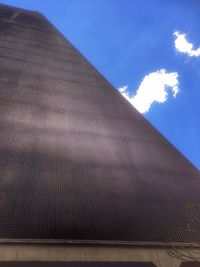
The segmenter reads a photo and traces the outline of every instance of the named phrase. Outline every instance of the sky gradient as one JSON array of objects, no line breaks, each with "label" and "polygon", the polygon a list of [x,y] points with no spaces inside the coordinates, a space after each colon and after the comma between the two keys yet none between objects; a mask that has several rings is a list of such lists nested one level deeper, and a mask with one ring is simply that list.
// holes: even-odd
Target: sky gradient
[{"label": "sky gradient", "polygon": [[[6,0],[1,3],[42,12],[63,34],[117,89],[127,86],[129,96],[135,96],[144,78],[153,73],[159,73],[162,69],[169,73],[177,73],[177,81],[173,78],[172,87],[168,87],[166,99],[161,103],[153,102],[144,116],[200,170],[200,85],[200,54],[198,55],[200,44],[200,0],[168,0],[164,1],[156,0],[67,0],[51,1],[31,0]],[[185,34],[185,39],[194,46],[190,52],[184,52],[185,47],[176,46],[175,41],[177,37],[176,33]],[[170,84],[169,76],[163,76],[166,81],[163,86]],[[152,96],[153,90],[151,84],[146,92]],[[173,86],[178,86],[178,91],[174,98]],[[197,54],[191,57],[191,53]]]}]

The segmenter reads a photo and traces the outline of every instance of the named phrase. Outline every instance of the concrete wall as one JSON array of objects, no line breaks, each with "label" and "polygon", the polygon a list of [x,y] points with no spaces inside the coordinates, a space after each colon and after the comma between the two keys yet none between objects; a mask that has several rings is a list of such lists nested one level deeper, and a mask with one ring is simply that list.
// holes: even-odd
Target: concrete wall
[{"label": "concrete wall", "polygon": [[[71,245],[37,245],[39,244],[31,245],[19,244],[17,245],[5,244],[0,246],[0,261],[62,261],[60,262],[69,261],[90,261],[88,262],[94,261],[123,262],[152,262],[158,267],[179,267],[182,261],[186,261],[186,258],[182,260],[175,257],[170,256],[171,251],[167,248],[154,248],[142,247],[138,248],[129,246],[101,246]],[[187,249],[183,249],[178,251],[185,254]],[[200,251],[196,249],[195,253]]]}]

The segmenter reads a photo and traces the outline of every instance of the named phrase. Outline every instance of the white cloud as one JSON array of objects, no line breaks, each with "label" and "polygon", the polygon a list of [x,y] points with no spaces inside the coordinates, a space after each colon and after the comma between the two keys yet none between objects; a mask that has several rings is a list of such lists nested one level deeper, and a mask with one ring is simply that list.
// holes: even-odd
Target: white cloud
[{"label": "white cloud", "polygon": [[186,34],[183,34],[176,31],[175,33],[174,31],[175,41],[175,47],[177,51],[184,53],[191,57],[199,57],[200,55],[200,47],[196,49],[193,49],[193,44],[188,42],[188,40],[186,38]]},{"label": "white cloud", "polygon": [[164,69],[162,69],[155,72],[153,72],[145,76],[134,96],[130,96],[127,85],[120,88],[119,87],[119,91],[139,112],[143,113],[148,112],[151,106],[154,102],[163,103],[167,100],[168,94],[168,89],[171,89],[172,93],[175,99],[177,93],[179,92],[179,87],[178,76],[177,72],[173,72],[169,73]]}]

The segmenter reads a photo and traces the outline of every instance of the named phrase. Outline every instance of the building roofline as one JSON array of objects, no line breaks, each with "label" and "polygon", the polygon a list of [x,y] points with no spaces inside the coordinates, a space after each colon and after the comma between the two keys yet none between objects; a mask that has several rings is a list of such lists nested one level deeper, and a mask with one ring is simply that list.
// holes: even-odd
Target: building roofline
[{"label": "building roofline", "polygon": [[16,10],[28,13],[29,14],[39,14],[37,13],[41,14],[39,11],[26,9],[13,6],[1,3],[0,2],[0,7],[3,7],[4,9],[4,7],[8,9],[10,9],[14,11],[15,10],[16,12]]},{"label": "building roofline", "polygon": [[100,240],[75,240],[55,239],[0,239],[0,245],[3,244],[26,244],[31,245],[35,244],[46,245],[78,245],[76,244],[89,246],[91,245],[95,245],[100,246],[98,245],[111,246],[130,246],[135,247],[133,246],[142,247],[157,247],[161,248],[174,247],[187,247],[198,248],[200,247],[200,243],[190,242],[160,242],[152,242],[134,241],[130,241]]}]

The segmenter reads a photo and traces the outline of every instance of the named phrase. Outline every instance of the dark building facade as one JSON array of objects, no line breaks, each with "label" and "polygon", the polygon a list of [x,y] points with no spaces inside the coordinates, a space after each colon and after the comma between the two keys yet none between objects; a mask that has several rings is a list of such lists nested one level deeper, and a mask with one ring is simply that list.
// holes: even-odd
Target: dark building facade
[{"label": "dark building facade", "polygon": [[[154,246],[162,248],[171,244],[181,246],[196,245],[199,240],[200,234],[196,227],[196,222],[191,221],[191,209],[200,203],[200,174],[184,156],[179,152],[137,111],[113,87],[40,13],[0,5],[0,218],[0,241],[8,245],[0,248],[9,251],[10,255],[16,255],[15,244],[21,245],[21,251],[26,251],[23,260],[29,259],[26,244],[53,244],[58,247],[62,244],[68,244],[56,254],[62,253],[63,249],[67,249],[71,259],[76,261],[84,258],[88,261],[98,261],[98,257],[91,258],[98,254],[95,248],[104,250],[103,258],[105,259],[105,249],[110,249],[110,254],[116,255],[110,261],[120,260],[116,257],[121,254],[122,261],[140,259],[140,257],[130,258],[128,252],[122,252],[125,248],[129,251],[136,246],[148,247],[151,252]],[[95,250],[86,258],[81,254],[86,247],[81,247],[83,243]],[[50,248],[44,246],[39,248],[46,256]],[[147,257],[146,261],[157,261]]]}]

